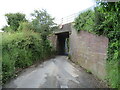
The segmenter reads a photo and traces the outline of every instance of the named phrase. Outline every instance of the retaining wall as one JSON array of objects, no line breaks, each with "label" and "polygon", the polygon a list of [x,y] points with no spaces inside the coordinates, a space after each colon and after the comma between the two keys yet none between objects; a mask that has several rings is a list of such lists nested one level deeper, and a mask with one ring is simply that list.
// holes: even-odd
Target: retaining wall
[{"label": "retaining wall", "polygon": [[103,36],[99,36],[89,33],[85,31],[80,31],[78,34],[75,29],[72,28],[72,31],[70,37],[70,52],[71,58],[74,62],[78,64],[84,68],[90,71],[95,75],[101,79],[104,79],[106,74],[106,64],[107,52],[108,42],[108,38],[107,38]]}]

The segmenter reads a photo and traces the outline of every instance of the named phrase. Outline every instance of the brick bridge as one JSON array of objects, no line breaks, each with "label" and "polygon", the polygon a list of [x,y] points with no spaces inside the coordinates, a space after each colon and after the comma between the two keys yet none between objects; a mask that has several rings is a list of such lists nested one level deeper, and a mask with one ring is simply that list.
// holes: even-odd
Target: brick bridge
[{"label": "brick bridge", "polygon": [[[103,80],[105,79],[106,71],[106,64],[107,52],[108,42],[108,38],[107,38],[103,36],[99,36],[89,33],[85,31],[76,32],[76,31],[73,27],[72,23],[68,23],[61,26],[59,30],[54,32],[54,35],[51,36],[50,39],[55,49],[60,55],[69,54],[71,56],[71,60],[91,72],[96,76]],[[66,43],[67,41],[67,45]]]},{"label": "brick bridge", "polygon": [[69,47],[67,47],[68,45],[67,46],[68,42],[67,44],[66,40],[69,39],[69,35],[71,32],[71,23],[66,24],[62,25],[58,31],[54,32],[54,33],[57,37],[57,50],[58,54],[63,54],[61,55],[66,54],[68,53],[69,52],[65,50]]}]

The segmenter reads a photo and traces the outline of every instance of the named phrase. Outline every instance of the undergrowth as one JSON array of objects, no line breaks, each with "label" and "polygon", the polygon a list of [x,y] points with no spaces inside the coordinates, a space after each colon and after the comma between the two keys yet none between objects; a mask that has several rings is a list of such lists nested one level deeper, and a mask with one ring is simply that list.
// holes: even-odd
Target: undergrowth
[{"label": "undergrowth", "polygon": [[52,46],[50,46],[50,42],[47,40],[43,41],[41,38],[40,34],[30,31],[25,31],[27,32],[23,31],[25,32],[21,31],[23,32],[6,33],[2,33],[2,80],[3,84],[10,80],[10,79],[16,75],[16,71],[20,69],[22,69],[32,65],[33,64],[38,61],[44,60],[46,58],[51,56],[53,52]]}]

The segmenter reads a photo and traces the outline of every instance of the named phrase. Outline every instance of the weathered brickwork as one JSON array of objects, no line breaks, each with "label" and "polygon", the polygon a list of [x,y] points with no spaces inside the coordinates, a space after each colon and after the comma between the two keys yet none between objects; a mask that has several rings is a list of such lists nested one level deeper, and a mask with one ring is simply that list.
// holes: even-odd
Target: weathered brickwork
[{"label": "weathered brickwork", "polygon": [[[89,71],[90,71],[99,78],[101,79],[105,79],[106,73],[106,64],[107,52],[108,42],[108,38],[107,38],[103,36],[99,36],[89,33],[85,31],[80,31],[78,34],[75,29],[69,26],[70,29],[69,42],[70,43],[69,50],[70,48],[69,52],[71,56],[71,60],[73,60],[73,61]],[[63,42],[59,42],[58,44],[58,35],[53,35],[50,37],[49,38],[51,41],[56,50],[57,51],[59,45],[62,45]]]},{"label": "weathered brickwork", "polygon": [[81,31],[78,33],[77,34],[76,30],[72,29],[72,32],[70,36],[70,54],[73,61],[77,63],[84,68],[92,72],[93,74],[102,79],[104,79],[106,74],[106,64],[107,52],[108,42],[108,38],[107,38],[103,36],[99,36],[89,33],[85,31]]}]

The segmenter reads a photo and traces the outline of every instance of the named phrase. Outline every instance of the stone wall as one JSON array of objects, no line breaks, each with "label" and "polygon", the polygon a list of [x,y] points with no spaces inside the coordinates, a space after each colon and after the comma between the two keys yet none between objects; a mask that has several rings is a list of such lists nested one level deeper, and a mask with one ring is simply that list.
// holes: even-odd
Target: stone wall
[{"label": "stone wall", "polygon": [[108,38],[107,38],[103,36],[99,36],[89,33],[85,31],[80,31],[78,34],[72,27],[72,31],[70,37],[70,52],[71,58],[74,62],[78,64],[84,68],[90,71],[95,75],[101,79],[104,79],[106,74],[106,64],[107,52],[108,42]]}]

